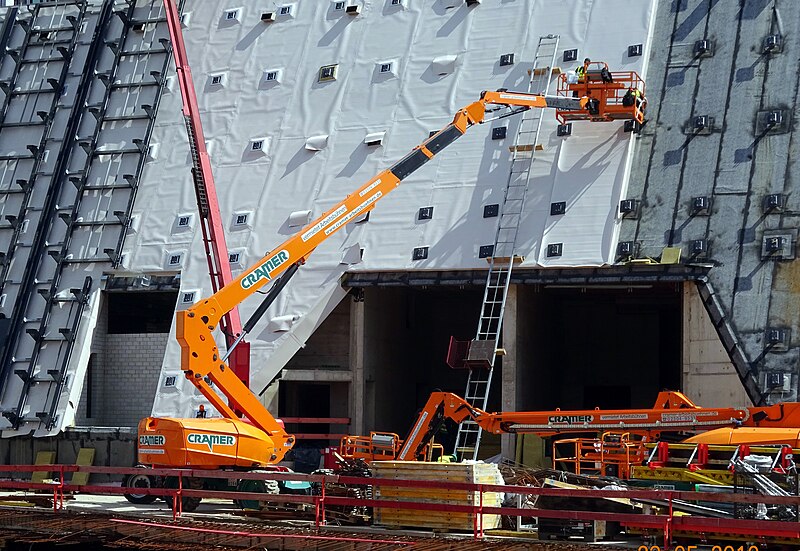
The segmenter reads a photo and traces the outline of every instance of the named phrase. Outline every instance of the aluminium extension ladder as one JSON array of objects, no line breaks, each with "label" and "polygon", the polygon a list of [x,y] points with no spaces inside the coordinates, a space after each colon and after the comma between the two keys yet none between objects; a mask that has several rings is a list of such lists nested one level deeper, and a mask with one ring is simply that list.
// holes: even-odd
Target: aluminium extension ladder
[{"label": "aluminium extension ladder", "polygon": [[[495,240],[489,260],[489,266],[476,336],[470,343],[469,350],[465,363],[470,369],[464,397],[472,406],[485,410],[487,405],[497,348],[499,343],[506,300],[514,261],[521,259],[513,254],[523,212],[533,158],[538,142],[542,119],[546,109],[531,109],[523,116],[512,149],[512,165],[500,210]],[[560,36],[551,34],[539,38],[528,85],[528,93],[547,94],[551,85]],[[455,452],[458,459],[477,459],[482,433],[481,429],[473,420],[465,420],[459,426],[456,439]]]}]

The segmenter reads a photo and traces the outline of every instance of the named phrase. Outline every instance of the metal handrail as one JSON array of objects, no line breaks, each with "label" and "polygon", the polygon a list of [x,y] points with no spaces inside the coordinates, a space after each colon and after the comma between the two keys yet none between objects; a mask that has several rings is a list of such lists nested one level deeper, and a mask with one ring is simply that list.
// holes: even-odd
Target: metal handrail
[{"label": "metal handrail", "polygon": [[[500,492],[523,495],[540,495],[561,497],[620,498],[667,501],[670,505],[668,514],[651,515],[586,511],[529,509],[512,507],[487,507],[479,499],[477,504],[452,504],[340,497],[326,495],[314,496],[215,491],[183,488],[137,488],[135,493],[172,497],[174,517],[180,514],[179,496],[260,501],[278,503],[306,503],[315,506],[316,527],[324,526],[324,510],[326,506],[355,506],[452,512],[479,515],[501,515],[575,520],[605,520],[648,529],[663,530],[667,541],[671,530],[684,530],[708,533],[732,533],[762,537],[766,535],[800,539],[800,522],[673,516],[671,504],[675,500],[687,500],[732,503],[752,503],[754,495],[664,490],[586,490],[423,480],[403,480],[332,475],[311,475],[281,472],[237,473],[237,478],[247,479],[304,481],[321,483],[324,489],[326,483],[355,484],[363,486],[454,489],[478,492]],[[83,472],[101,474],[142,474],[141,468],[57,465],[16,465],[0,466],[0,472],[17,473],[43,471],[58,474],[57,478],[48,483],[13,480],[0,480],[0,489],[52,490],[54,498],[54,512],[63,509],[65,493],[79,491],[83,494],[124,495],[131,490],[122,486],[79,485],[64,483],[65,473]],[[158,476],[177,476],[180,482],[184,477],[229,478],[232,472],[219,470],[210,471],[187,469],[150,469],[146,473]],[[758,496],[758,501],[765,504],[800,505],[800,496]],[[483,538],[482,521],[476,521],[474,538]]]}]

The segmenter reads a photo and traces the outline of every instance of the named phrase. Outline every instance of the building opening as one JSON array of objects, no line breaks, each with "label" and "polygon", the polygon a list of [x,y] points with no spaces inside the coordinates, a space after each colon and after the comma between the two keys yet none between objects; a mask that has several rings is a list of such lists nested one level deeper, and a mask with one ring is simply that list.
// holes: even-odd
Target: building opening
[{"label": "building opening", "polygon": [[560,285],[519,287],[519,318],[517,340],[519,351],[517,370],[517,410],[616,408],[614,409],[651,407],[658,392],[663,389],[681,390],[682,325],[681,284],[634,285],[573,287]]}]

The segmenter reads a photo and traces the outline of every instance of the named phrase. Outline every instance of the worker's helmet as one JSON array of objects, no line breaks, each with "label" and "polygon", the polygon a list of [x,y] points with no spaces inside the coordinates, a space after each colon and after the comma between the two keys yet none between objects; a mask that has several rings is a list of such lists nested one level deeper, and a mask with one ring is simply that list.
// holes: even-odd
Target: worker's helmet
[{"label": "worker's helmet", "polygon": [[585,58],[584,61],[584,63],[591,63],[591,60],[589,58]]}]

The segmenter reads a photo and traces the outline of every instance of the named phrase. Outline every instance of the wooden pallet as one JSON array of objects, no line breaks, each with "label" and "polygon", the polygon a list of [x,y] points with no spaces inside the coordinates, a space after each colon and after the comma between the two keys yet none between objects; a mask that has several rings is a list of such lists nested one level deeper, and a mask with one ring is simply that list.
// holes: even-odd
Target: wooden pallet
[{"label": "wooden pallet", "polygon": [[[494,484],[504,484],[497,465],[480,463],[442,463],[387,461],[377,461],[372,464],[374,477],[387,479]],[[392,527],[407,527],[459,531],[473,531],[476,514],[441,511],[402,509],[380,507],[374,509],[374,523]],[[422,488],[382,486],[376,488],[376,498],[398,501],[410,501],[428,503],[462,505],[478,505],[481,499],[478,492],[436,488]],[[482,504],[488,507],[501,507],[502,494],[495,492],[484,492]],[[494,529],[500,526],[500,515],[481,515],[483,529]]]}]

